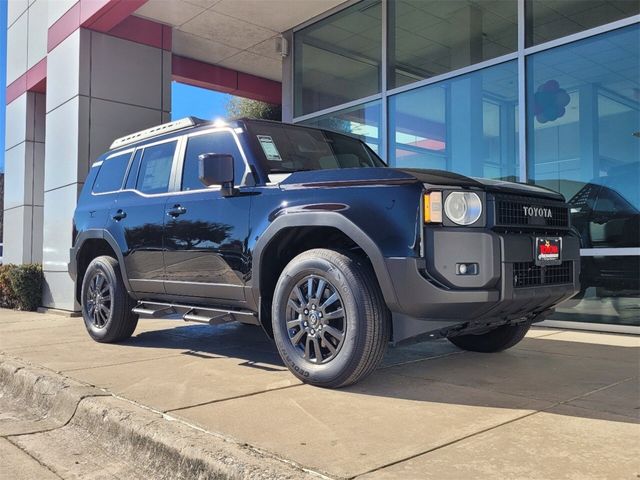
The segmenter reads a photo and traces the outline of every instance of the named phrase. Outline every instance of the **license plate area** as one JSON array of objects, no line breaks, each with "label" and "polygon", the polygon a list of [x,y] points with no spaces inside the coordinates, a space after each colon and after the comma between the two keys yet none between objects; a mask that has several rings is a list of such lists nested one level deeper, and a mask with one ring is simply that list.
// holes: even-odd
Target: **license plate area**
[{"label": "license plate area", "polygon": [[536,237],[534,255],[536,266],[559,265],[562,263],[562,237]]}]

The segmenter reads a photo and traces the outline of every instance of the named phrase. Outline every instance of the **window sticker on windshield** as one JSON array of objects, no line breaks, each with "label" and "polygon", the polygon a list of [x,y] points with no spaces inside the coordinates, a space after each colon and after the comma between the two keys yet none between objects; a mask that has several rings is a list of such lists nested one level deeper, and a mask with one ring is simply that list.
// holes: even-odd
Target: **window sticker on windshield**
[{"label": "window sticker on windshield", "polygon": [[283,161],[276,146],[271,136],[261,135],[256,135],[259,141],[268,161]]}]

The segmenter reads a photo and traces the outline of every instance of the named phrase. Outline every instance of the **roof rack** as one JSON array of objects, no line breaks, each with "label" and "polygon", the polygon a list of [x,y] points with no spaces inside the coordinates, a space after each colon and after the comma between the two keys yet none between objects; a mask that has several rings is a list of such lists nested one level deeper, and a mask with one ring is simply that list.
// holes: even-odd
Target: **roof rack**
[{"label": "roof rack", "polygon": [[208,123],[204,120],[190,116],[177,120],[127,135],[114,140],[110,147],[110,150],[131,144],[141,140],[187,128],[195,126],[204,123]]}]

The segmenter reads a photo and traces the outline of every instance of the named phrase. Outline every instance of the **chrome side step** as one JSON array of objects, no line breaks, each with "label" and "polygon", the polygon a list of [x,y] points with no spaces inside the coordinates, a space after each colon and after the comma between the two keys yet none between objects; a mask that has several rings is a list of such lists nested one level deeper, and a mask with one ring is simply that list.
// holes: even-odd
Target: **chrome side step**
[{"label": "chrome side step", "polygon": [[140,301],[132,310],[132,312],[141,316],[156,318],[167,317],[173,315],[180,315],[184,321],[202,323],[213,325],[237,321],[245,323],[259,325],[258,315],[253,312],[242,310],[235,310],[177,304],[154,302]]}]

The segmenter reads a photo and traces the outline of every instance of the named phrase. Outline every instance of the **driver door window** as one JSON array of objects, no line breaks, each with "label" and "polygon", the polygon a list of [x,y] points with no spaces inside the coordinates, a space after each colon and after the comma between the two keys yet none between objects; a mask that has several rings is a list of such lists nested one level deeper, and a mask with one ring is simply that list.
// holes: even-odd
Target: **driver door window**
[{"label": "driver door window", "polygon": [[234,171],[235,181],[236,185],[242,184],[245,171],[245,164],[243,158],[233,135],[228,131],[222,131],[189,137],[185,155],[181,188],[183,191],[198,190],[208,188],[199,180],[199,156],[206,153],[229,154],[233,156],[235,164]]}]

